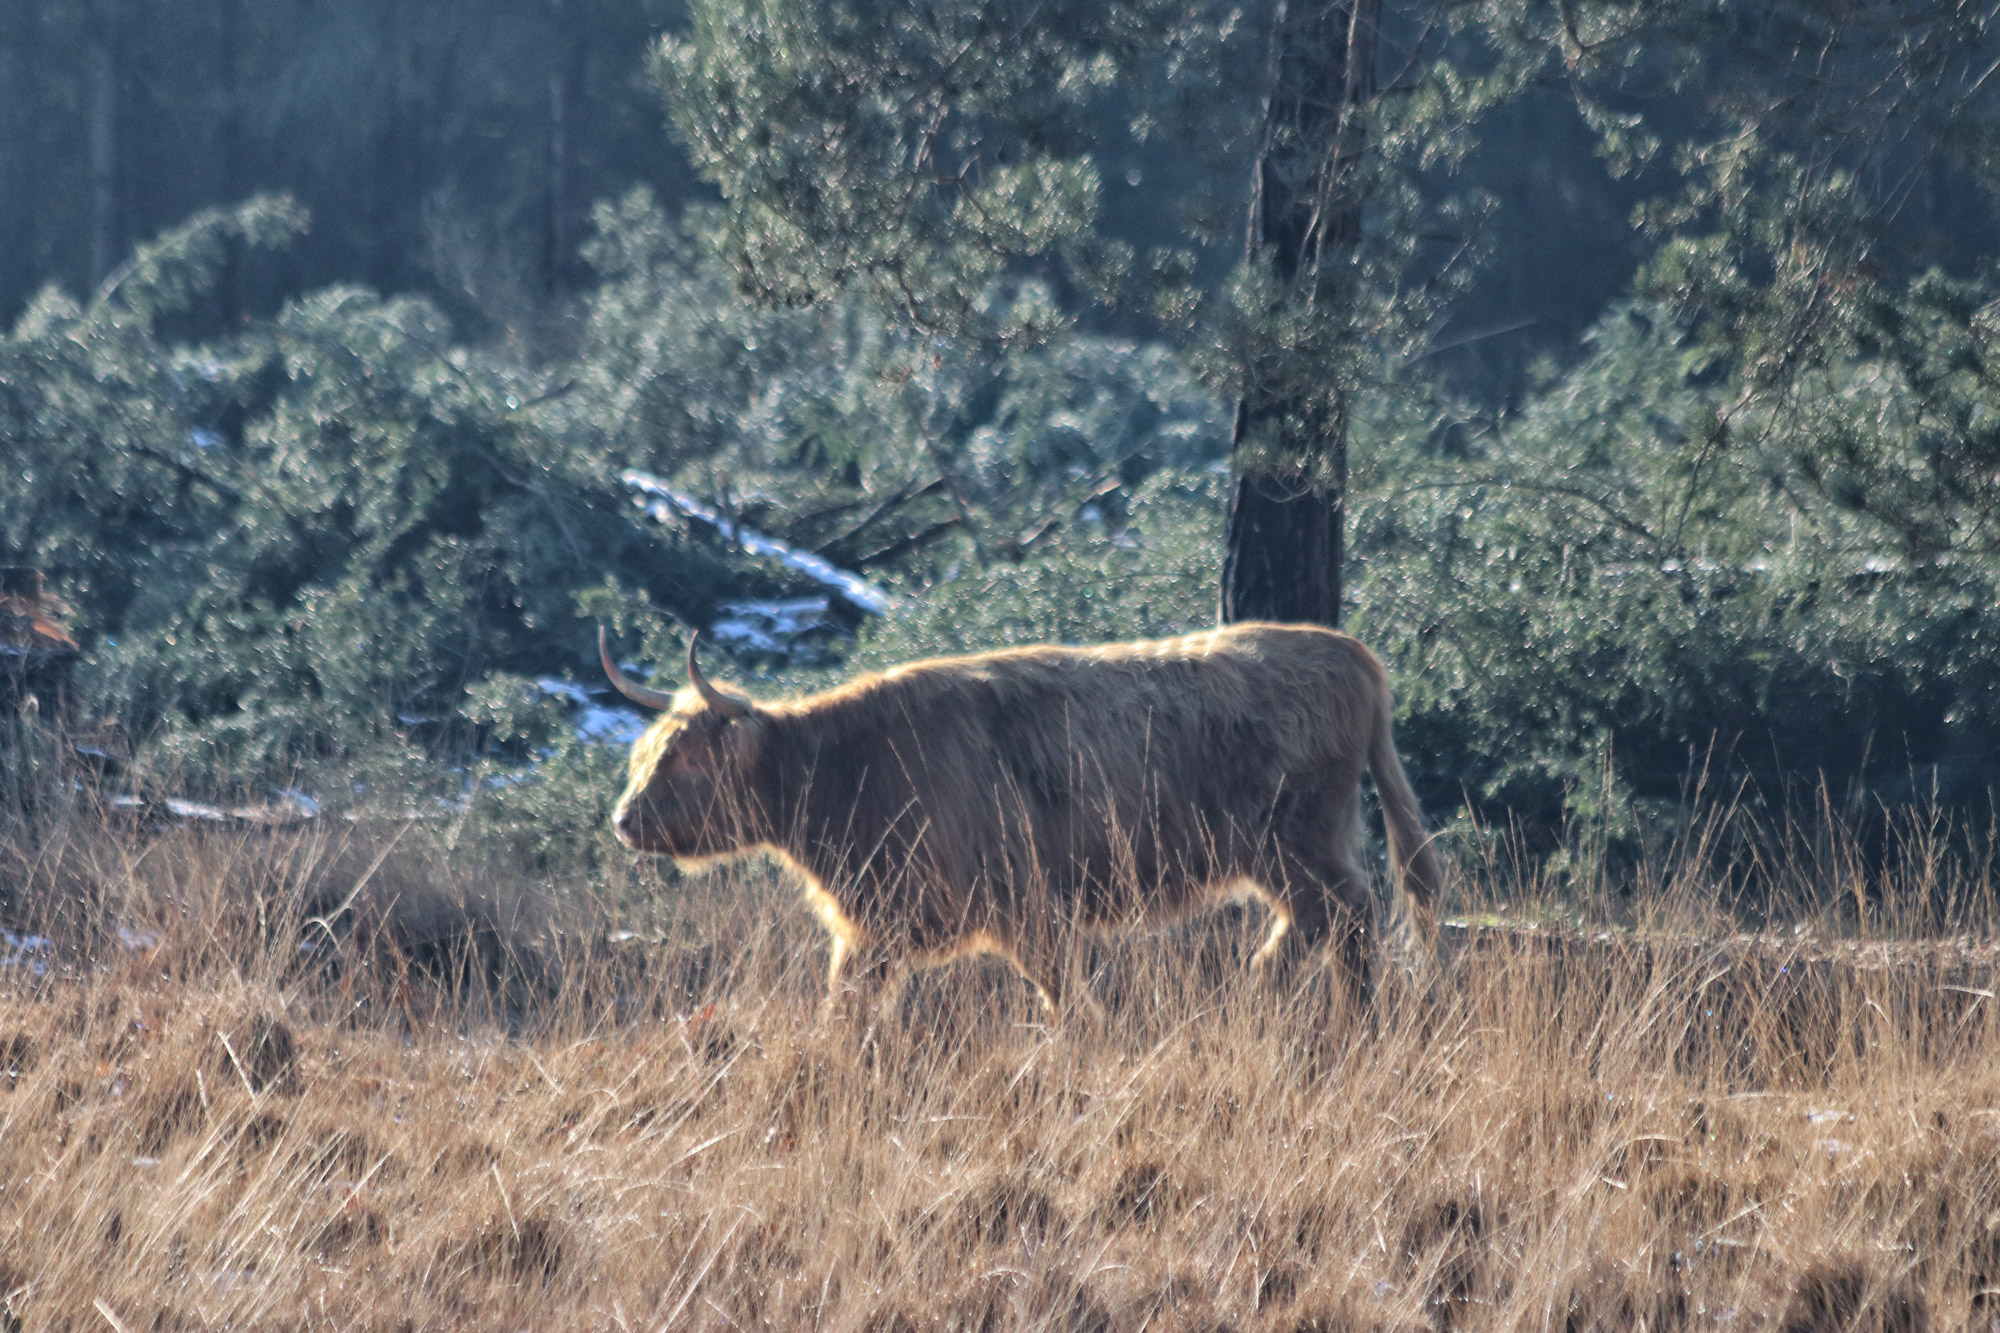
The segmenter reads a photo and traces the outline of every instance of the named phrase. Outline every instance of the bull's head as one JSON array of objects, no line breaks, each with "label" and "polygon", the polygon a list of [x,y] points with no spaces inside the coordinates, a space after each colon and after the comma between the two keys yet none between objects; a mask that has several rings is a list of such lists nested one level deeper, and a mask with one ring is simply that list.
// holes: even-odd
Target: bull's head
[{"label": "bull's head", "polygon": [[744,784],[761,743],[766,721],[752,701],[717,689],[702,676],[696,658],[696,637],[690,639],[687,663],[690,687],[673,693],[654,690],[630,680],[611,658],[606,631],[599,627],[600,660],[611,682],[626,699],[664,713],[632,747],[628,784],[614,815],[614,826],[623,841],[638,850],[695,859],[739,851],[759,841],[754,796]]}]

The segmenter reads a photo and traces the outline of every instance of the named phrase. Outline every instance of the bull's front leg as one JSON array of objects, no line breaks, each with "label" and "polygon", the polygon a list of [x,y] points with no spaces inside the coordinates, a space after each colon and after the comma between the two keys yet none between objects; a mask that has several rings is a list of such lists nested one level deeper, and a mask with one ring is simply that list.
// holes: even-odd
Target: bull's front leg
[{"label": "bull's front leg", "polygon": [[1029,945],[1017,942],[1008,955],[1019,973],[1035,991],[1045,1021],[1052,1025],[1060,1015],[1066,994],[1061,953],[1046,944]]}]

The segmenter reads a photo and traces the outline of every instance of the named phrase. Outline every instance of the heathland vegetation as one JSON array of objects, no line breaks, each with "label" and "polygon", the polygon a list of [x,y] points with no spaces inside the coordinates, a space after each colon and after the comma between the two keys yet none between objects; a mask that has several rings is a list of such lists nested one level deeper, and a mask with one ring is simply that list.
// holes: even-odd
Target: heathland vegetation
[{"label": "heathland vegetation", "polygon": [[1926,904],[1990,900],[1990,882],[1912,845],[1896,877],[1879,878],[1852,844],[1768,850],[1784,929],[1746,936],[1713,899],[1741,867],[1717,859],[1718,822],[1651,864],[1627,928],[1572,928],[1574,882],[1549,883],[1516,859],[1469,860],[1438,983],[1418,992],[1392,972],[1373,1019],[1358,1022],[1317,985],[1275,996],[1242,974],[1261,921],[1238,911],[1108,942],[1081,963],[1105,1020],[1044,1029],[1030,990],[997,961],[922,973],[869,1052],[814,1024],[825,964],[820,929],[757,867],[711,874],[666,892],[648,871],[620,867],[593,887],[575,865],[544,876],[449,826],[314,825],[273,834],[174,829],[140,838],[82,817],[55,830],[9,878],[64,910],[0,999],[0,1312],[17,1328],[816,1327],[850,1329],[1986,1329],[2000,1278],[2000,1033],[1994,1019],[1992,922],[1984,906],[1940,918]]},{"label": "heathland vegetation", "polygon": [[[454,119],[451,70],[527,70],[538,54],[445,7],[354,9],[327,33],[216,0],[185,63],[115,7],[34,3],[0,18],[0,77],[41,125],[85,106],[92,199],[64,228],[0,344],[0,694],[0,1329],[339,1326],[1002,1328],[1988,1328],[2000,1306],[1993,853],[2000,740],[2000,351],[1991,218],[2000,38],[1983,12],[1914,4],[1213,5],[1147,0],[1078,7],[720,0],[595,26],[547,79],[475,78],[496,110]],[[1223,613],[1341,620],[1391,667],[1400,750],[1453,869],[1441,969],[1391,975],[1374,1015],[1348,1014],[1314,983],[1273,995],[1238,975],[1261,920],[1245,907],[1094,945],[1075,964],[1104,1022],[1045,1029],[1017,980],[974,962],[920,977],[875,1047],[857,1052],[814,1022],[823,946],[780,875],[760,863],[695,875],[629,856],[605,830],[631,732],[593,665],[599,622],[634,663],[676,664],[699,627],[717,676],[764,695],[927,654],[1163,635],[1210,624]],[[123,250],[137,86],[240,150],[184,219]],[[422,162],[481,163],[474,124],[527,125],[547,102],[546,185],[423,199]],[[663,90],[686,171],[624,172],[631,116],[595,133],[576,100],[611,68]],[[284,127],[379,58],[399,92],[283,173]],[[0,227],[54,236],[5,181],[55,188],[24,137],[1,145]],[[316,32],[330,65],[276,61]],[[537,22],[617,8],[567,0]]]}]

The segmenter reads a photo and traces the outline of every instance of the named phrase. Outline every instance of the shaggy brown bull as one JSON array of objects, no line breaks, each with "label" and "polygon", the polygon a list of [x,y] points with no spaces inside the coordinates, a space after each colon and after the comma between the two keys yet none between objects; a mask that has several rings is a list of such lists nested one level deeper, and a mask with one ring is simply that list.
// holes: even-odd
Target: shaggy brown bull
[{"label": "shaggy brown bull", "polygon": [[1390,689],[1382,665],[1358,640],[1326,628],[1243,623],[1173,639],[1085,648],[1033,647],[910,663],[812,697],[763,704],[718,690],[702,676],[689,643],[689,687],[670,694],[634,683],[616,667],[600,629],[601,663],[624,696],[666,714],[636,743],[614,825],[630,846],[692,862],[765,848],[795,865],[833,939],[828,999],[870,1009],[907,962],[985,951],[1009,957],[1053,1011],[1060,998],[1062,948],[1071,932],[1171,913],[1248,885],[1269,902],[1274,920],[1255,961],[1263,969],[1328,949],[1361,999],[1370,994],[1375,913],[1366,874],[1357,863],[1360,774],[1371,770],[1386,818],[1389,853],[1419,929],[1428,936],[1441,871],[1392,741]]}]

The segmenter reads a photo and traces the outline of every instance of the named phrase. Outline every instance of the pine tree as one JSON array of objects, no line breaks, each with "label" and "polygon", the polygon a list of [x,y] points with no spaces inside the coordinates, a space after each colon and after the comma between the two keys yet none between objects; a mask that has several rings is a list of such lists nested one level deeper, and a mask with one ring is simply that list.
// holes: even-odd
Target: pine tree
[{"label": "pine tree", "polygon": [[[1346,8],[1301,4],[1297,12],[1280,0],[1271,16],[1270,71],[1263,94],[1245,243],[1247,264],[1267,270],[1274,288],[1296,306],[1352,308],[1353,294],[1341,290],[1361,239],[1364,199],[1362,184],[1379,42],[1380,0],[1356,0]],[[1232,444],[1239,466],[1230,512],[1221,601],[1222,620],[1302,621],[1337,626],[1341,618],[1349,392],[1314,393],[1307,385],[1260,383],[1254,365],[1236,405]]]},{"label": "pine tree", "polygon": [[[1339,623],[1348,426],[1356,394],[1413,345],[1435,303],[1461,274],[1471,232],[1458,202],[1412,185],[1461,149],[1458,128],[1518,72],[1502,68],[1472,80],[1422,51],[1396,50],[1402,80],[1384,90],[1380,0],[1327,5],[1278,0],[1249,10],[1158,0],[1071,7],[930,5],[917,17],[847,0],[712,0],[695,8],[691,33],[665,45],[658,66],[692,155],[728,199],[738,279],[754,295],[781,304],[819,301],[857,285],[941,338],[1017,337],[994,313],[1009,274],[1046,271],[1111,310],[1173,336],[1235,405],[1233,494],[1221,600],[1222,617]],[[1135,148],[1185,163],[1154,210],[1171,219],[1172,243],[1142,249],[1101,224],[1106,156]]]},{"label": "pine tree", "polygon": [[[1125,0],[1071,7],[944,0],[913,10],[848,0],[697,0],[689,33],[664,44],[658,64],[681,135],[728,203],[739,282],[762,299],[796,305],[858,286],[938,337],[1006,336],[990,322],[1008,275],[1044,271],[1127,318],[1141,313],[1205,365],[1212,386],[1236,403],[1234,492],[1221,601],[1223,617],[1339,621],[1349,435],[1360,396],[1384,392],[1464,277],[1479,246],[1481,207],[1451,174],[1488,110],[1533,83],[1566,88],[1614,168],[1650,171],[1651,287],[1698,317],[1745,396],[1779,398],[1840,341],[1842,310],[1900,258],[1887,242],[1927,180],[1980,181],[1991,171],[1995,59],[1985,14],[1906,1],[1831,10],[1805,0],[1421,4]],[[1105,225],[1105,164],[1136,141],[1171,147],[1177,198],[1153,198],[1153,215],[1178,215],[1176,243],[1143,250]]]}]

